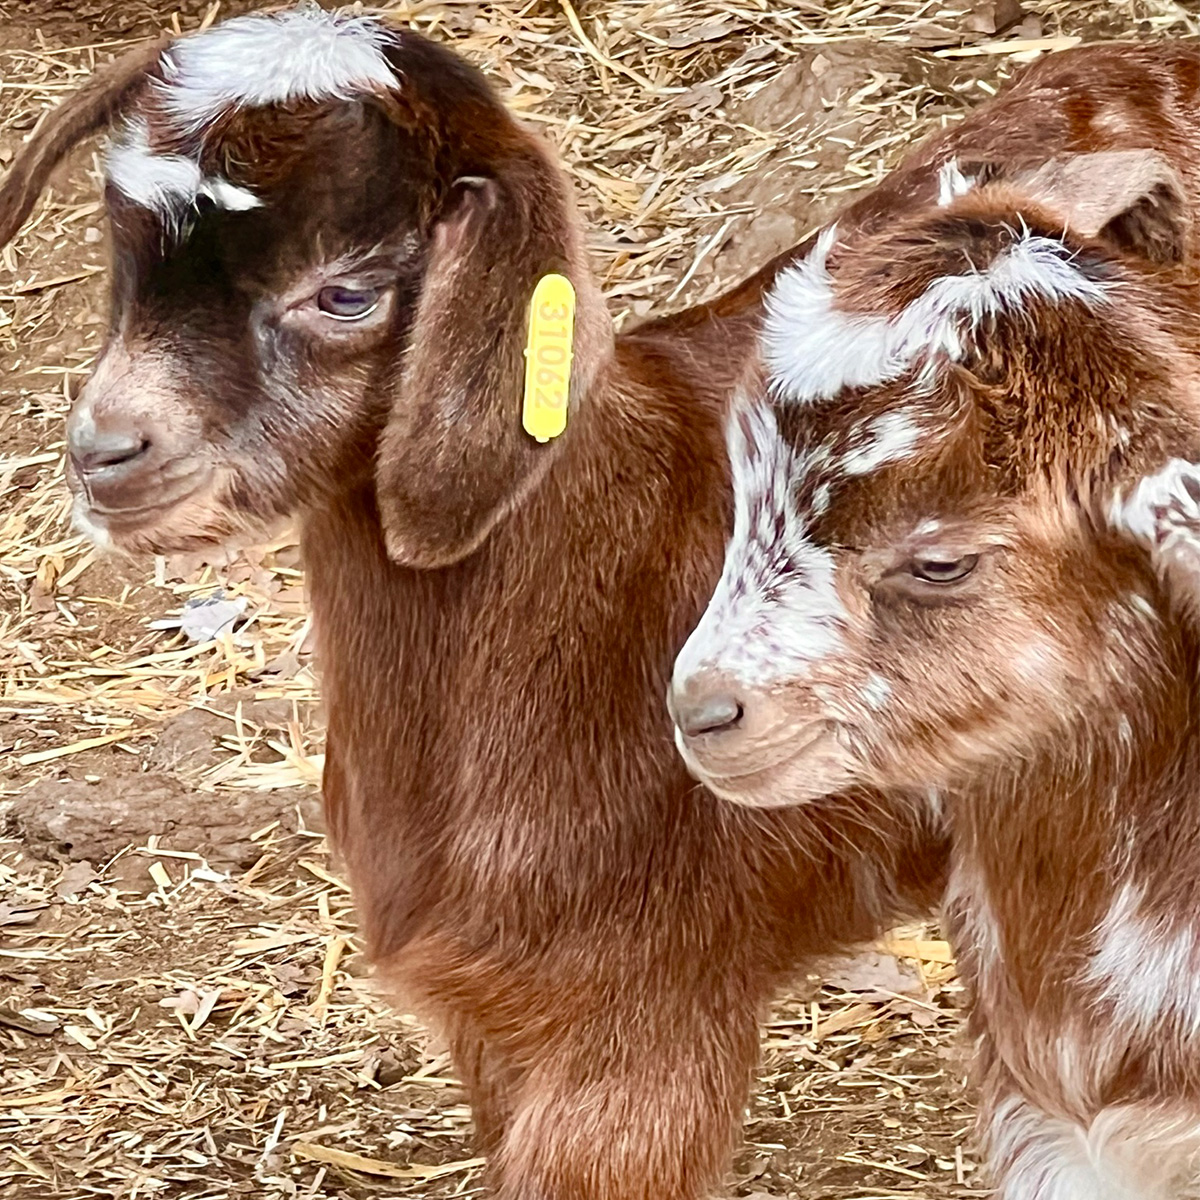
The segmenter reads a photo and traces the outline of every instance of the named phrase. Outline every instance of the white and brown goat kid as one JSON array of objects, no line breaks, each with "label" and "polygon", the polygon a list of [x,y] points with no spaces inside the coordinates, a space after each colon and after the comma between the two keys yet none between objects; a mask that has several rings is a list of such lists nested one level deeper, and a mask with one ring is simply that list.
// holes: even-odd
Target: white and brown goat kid
[{"label": "white and brown goat kid", "polygon": [[671,699],[680,747],[694,773],[722,796],[745,805],[828,804],[858,786],[943,806],[953,837],[947,921],[973,994],[983,1093],[981,1127],[999,1193],[1010,1200],[1159,1200],[1200,1195],[1200,647],[1193,606],[1200,563],[1200,297],[1190,245],[1194,197],[1162,156],[1138,151],[1064,158],[1015,182],[972,185],[948,162],[943,203],[868,238],[825,233],[809,256],[780,277],[769,299],[760,364],[727,423],[736,490],[737,520],[717,594],[677,661]]}]

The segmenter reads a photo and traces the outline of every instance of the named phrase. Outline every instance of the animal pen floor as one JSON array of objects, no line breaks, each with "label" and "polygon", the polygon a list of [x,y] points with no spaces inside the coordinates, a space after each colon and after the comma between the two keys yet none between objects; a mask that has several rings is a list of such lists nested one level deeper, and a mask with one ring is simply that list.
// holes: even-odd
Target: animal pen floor
[{"label": "animal pen floor", "polygon": [[[0,266],[0,1177],[4,1198],[462,1196],[480,1190],[466,1108],[442,1046],[376,995],[355,943],[353,907],[319,831],[320,726],[298,550],[287,532],[218,569],[183,559],[122,564],[100,559],[70,530],[63,478],[63,418],[103,335],[105,236],[97,189],[97,146],[77,152]],[[593,260],[620,323],[713,293],[812,228],[895,161],[908,141],[986,99],[1023,58],[1084,40],[1200,33],[1196,3],[1016,0],[841,0],[514,0],[493,4],[423,0],[384,6],[483,64],[509,102],[559,146],[591,222]],[[972,1152],[960,992],[946,944],[920,926],[797,984],[773,1009],[731,1186],[739,1197],[950,1197],[983,1195]],[[200,0],[0,0],[0,170],[43,110],[73,88],[97,61],[165,26],[182,29],[261,5]],[[150,625],[219,587],[246,606],[235,632],[204,644]]]}]

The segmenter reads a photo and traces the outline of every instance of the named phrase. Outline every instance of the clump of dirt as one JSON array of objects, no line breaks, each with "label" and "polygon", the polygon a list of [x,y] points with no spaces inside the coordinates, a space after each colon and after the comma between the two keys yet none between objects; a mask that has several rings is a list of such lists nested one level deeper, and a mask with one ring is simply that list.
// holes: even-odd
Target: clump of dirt
[{"label": "clump of dirt", "polygon": [[129,770],[90,779],[43,779],[14,800],[9,816],[28,853],[48,860],[107,862],[128,848],[142,846],[155,837],[159,848],[201,855],[213,868],[246,870],[261,856],[261,847],[253,835],[277,822],[287,832],[321,826],[319,799],[307,789],[282,789],[277,791],[197,793],[170,774]]}]

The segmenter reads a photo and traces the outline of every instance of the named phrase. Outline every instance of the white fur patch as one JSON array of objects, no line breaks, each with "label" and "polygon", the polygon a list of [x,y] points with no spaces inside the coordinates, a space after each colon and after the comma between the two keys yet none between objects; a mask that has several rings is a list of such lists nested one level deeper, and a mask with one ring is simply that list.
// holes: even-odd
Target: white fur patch
[{"label": "white fur patch", "polygon": [[993,910],[986,883],[967,855],[954,858],[946,889],[943,907],[947,926],[962,959],[963,966],[975,974],[971,984],[976,992],[987,990],[994,975],[1003,969],[1001,931]]},{"label": "white fur patch", "polygon": [[1049,683],[1061,677],[1063,666],[1061,656],[1056,646],[1047,639],[1037,638],[1027,643],[1017,652],[1014,662],[1016,670],[1027,680],[1034,683]]},{"label": "white fur patch", "polygon": [[76,531],[90,540],[97,548],[104,549],[109,548],[112,544],[112,537],[107,527],[96,521],[90,514],[86,501],[81,497],[77,496],[73,502],[72,511],[72,525]]},{"label": "white fur patch", "polygon": [[1190,920],[1171,920],[1163,915],[1143,911],[1143,891],[1137,884],[1124,885],[1097,931],[1096,951],[1088,963],[1084,976],[1112,1006],[1114,1020],[1148,1035],[1171,1037],[1170,1030],[1190,1040],[1200,1035],[1200,932]]},{"label": "white fur patch", "polygon": [[872,672],[863,688],[862,697],[866,705],[873,710],[879,710],[883,708],[891,694],[891,685],[888,680],[876,673]]},{"label": "white fur patch", "polygon": [[956,159],[949,159],[938,171],[938,198],[937,202],[939,207],[948,207],[956,198],[969,192],[975,183],[975,179],[963,174]]},{"label": "white fur patch", "polygon": [[231,19],[205,32],[178,40],[164,55],[163,106],[183,132],[197,132],[230,107],[257,107],[300,100],[349,99],[360,93],[396,87],[397,79],[383,52],[391,36],[386,27],[373,19],[307,7],[271,15],[251,15]]},{"label": "white fur patch", "polygon": [[[1171,460],[1157,472],[1141,479],[1127,499],[1118,492],[1111,503],[1108,516],[1113,527],[1145,547],[1156,570],[1169,583],[1174,594],[1181,599],[1196,618],[1200,615],[1200,464],[1177,458]],[[1152,617],[1156,615],[1145,597],[1131,595],[1130,604],[1138,612]]]},{"label": "white fur patch", "polygon": [[132,201],[165,217],[171,217],[189,209],[202,197],[207,197],[218,207],[242,212],[259,206],[261,202],[253,193],[218,176],[205,177],[196,161],[186,156],[170,154],[154,154],[149,145],[147,127],[142,121],[129,122],[122,139],[111,146],[107,156],[106,169],[108,180]]},{"label": "white fur patch", "polygon": [[1020,1098],[1012,1097],[995,1106],[983,1131],[989,1148],[997,1200],[1190,1200],[1198,1195],[1195,1173],[1197,1149],[1200,1145],[1200,1121],[1194,1113],[1170,1113],[1143,1105],[1115,1106],[1102,1110],[1087,1127],[1044,1114]]},{"label": "white fur patch", "polygon": [[1127,499],[1119,494],[1113,501],[1109,515],[1114,528],[1129,534],[1152,549],[1165,548],[1175,541],[1184,541],[1192,544],[1200,554],[1200,464],[1173,458],[1159,471],[1141,479]]},{"label": "white fur patch", "polygon": [[901,313],[886,316],[842,311],[835,306],[832,278],[825,264],[837,238],[835,225],[822,233],[807,259],[783,272],[768,296],[762,346],[774,389],[783,397],[805,404],[830,398],[845,389],[876,386],[902,377],[920,363],[928,373],[941,358],[957,362],[965,352],[965,337],[987,317],[1020,306],[1032,296],[1097,305],[1107,302],[1106,288],[1079,272],[1063,242],[1025,233],[984,270],[938,278]]},{"label": "white fur patch", "polygon": [[925,796],[930,813],[939,828],[944,818],[944,804],[942,792],[937,787],[929,787]]},{"label": "white fur patch", "polygon": [[887,463],[903,460],[911,455],[917,443],[921,430],[906,410],[900,409],[876,416],[867,426],[868,438],[864,444],[846,455],[842,463],[843,470],[850,475],[855,475],[868,473]]},{"label": "white fur patch", "polygon": [[740,397],[730,414],[726,428],[735,499],[734,531],[726,551],[723,573],[708,608],[676,660],[674,676],[679,688],[693,672],[713,666],[748,684],[757,685],[780,678],[792,678],[842,647],[841,629],[847,615],[834,584],[834,562],[830,552],[807,539],[805,524],[793,501],[792,484],[804,463],[781,438],[770,406],[748,404]]}]

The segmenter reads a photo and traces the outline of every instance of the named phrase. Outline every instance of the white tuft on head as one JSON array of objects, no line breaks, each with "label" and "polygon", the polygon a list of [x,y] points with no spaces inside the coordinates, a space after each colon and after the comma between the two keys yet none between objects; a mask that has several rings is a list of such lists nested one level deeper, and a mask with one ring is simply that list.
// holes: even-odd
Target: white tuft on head
[{"label": "white tuft on head", "polygon": [[163,57],[162,105],[182,132],[195,133],[229,108],[256,107],[302,100],[349,99],[360,93],[396,87],[397,79],[383,51],[391,35],[386,27],[373,19],[320,10],[314,6],[271,15],[252,15],[231,19],[205,32],[178,40]]},{"label": "white tuft on head", "polygon": [[241,212],[259,206],[261,202],[253,193],[218,176],[205,177],[198,163],[190,157],[173,154],[155,154],[150,147],[145,122],[131,121],[126,128],[124,137],[112,145],[107,155],[106,170],[108,180],[129,199],[164,216],[171,216],[192,207],[200,197],[208,197],[217,207]]},{"label": "white tuft on head", "polygon": [[1064,242],[1026,233],[981,271],[936,278],[924,293],[899,313],[886,316],[846,312],[836,307],[827,260],[836,240],[836,225],[823,231],[809,257],[782,273],[768,297],[762,347],[773,387],[781,397],[803,403],[829,399],[845,389],[877,386],[903,377],[920,362],[929,370],[941,359],[959,361],[965,352],[965,337],[987,317],[1020,306],[1031,297],[1098,305],[1108,300],[1104,286],[1086,277],[1075,265]]},{"label": "white tuft on head", "polygon": [[[385,26],[369,18],[324,11],[313,6],[272,15],[253,15],[231,19],[212,29],[176,41],[161,57],[163,78],[157,85],[157,102],[174,132],[187,138],[201,137],[209,123],[230,109],[259,107],[302,100],[350,99],[361,93],[397,87],[397,79],[383,51],[392,35]],[[218,176],[205,177],[199,164],[200,147],[192,154],[157,154],[152,150],[145,121],[133,120],[108,152],[107,177],[127,198],[159,214],[168,223],[176,222],[203,197],[225,210],[244,211],[262,204],[253,193]]]},{"label": "white tuft on head", "polygon": [[956,159],[950,159],[941,166],[938,175],[938,207],[947,207],[958,197],[968,193],[975,184],[975,179],[962,174]]},{"label": "white tuft on head", "polygon": [[835,587],[833,555],[807,538],[804,518],[796,510],[791,487],[805,464],[780,436],[772,408],[766,403],[750,404],[740,396],[731,410],[726,427],[735,501],[734,530],[727,549],[722,575],[707,610],[676,660],[675,679],[679,684],[696,671],[713,665],[750,685],[793,676],[841,648],[841,630],[847,614]]}]

